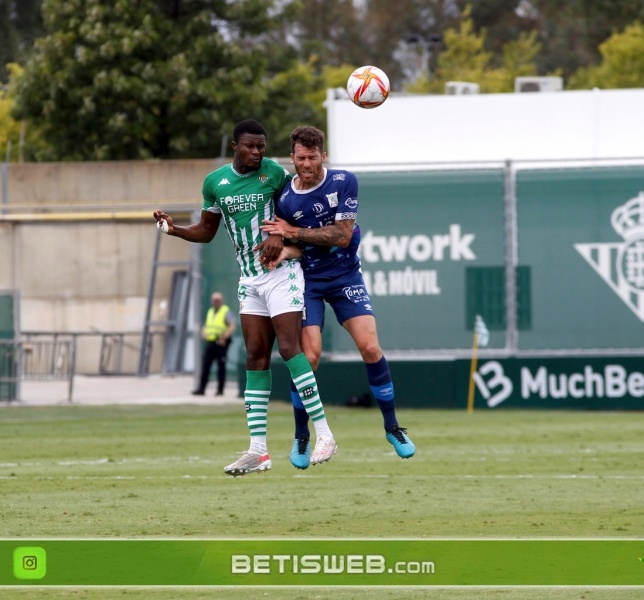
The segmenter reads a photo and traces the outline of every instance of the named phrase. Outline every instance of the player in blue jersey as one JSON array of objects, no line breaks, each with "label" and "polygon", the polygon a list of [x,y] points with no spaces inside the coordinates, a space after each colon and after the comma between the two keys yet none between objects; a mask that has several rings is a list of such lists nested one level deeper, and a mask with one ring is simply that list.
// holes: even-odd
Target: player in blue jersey
[{"label": "player in blue jersey", "polygon": [[[246,366],[247,372],[246,389],[244,395],[250,446],[237,461],[225,467],[225,474],[236,476],[268,470],[273,466],[267,450],[267,417],[271,383],[270,360],[273,346],[276,339],[279,351],[287,366],[306,414],[312,418],[317,439],[311,458],[312,465],[327,461],[335,454],[337,447],[328,425],[311,366],[302,350],[301,340],[304,280],[299,262],[292,260],[275,261],[283,248],[282,240],[261,232],[261,221],[274,216],[274,200],[291,176],[279,164],[265,157],[266,131],[257,121],[245,120],[236,125],[233,134],[234,161],[206,175],[203,186],[203,204],[199,222],[186,226],[175,224],[171,217],[162,211],[153,212],[158,227],[168,234],[191,242],[208,243],[214,238],[222,222],[234,247],[241,274],[238,290],[240,320],[247,353]],[[269,270],[262,264],[263,260],[276,262],[276,268]]]},{"label": "player in blue jersey", "polygon": [[[302,341],[304,351],[315,371],[321,358],[325,302],[331,306],[339,323],[350,333],[365,363],[368,382],[382,412],[386,437],[401,458],[411,458],[416,451],[404,428],[399,426],[395,411],[394,388],[388,364],[379,344],[375,316],[362,275],[359,257],[360,229],[356,222],[358,207],[358,183],[355,174],[345,170],[327,169],[324,165],[326,157],[323,132],[313,127],[297,127],[291,134],[291,158],[297,174],[286,184],[276,204],[275,221],[265,220],[262,228],[265,232],[294,241],[301,250],[305,282],[305,314]],[[295,468],[306,469],[309,465],[309,440],[308,417],[293,387],[291,393],[295,415],[295,436],[290,457]],[[284,256],[295,257],[296,253],[285,247]]]}]

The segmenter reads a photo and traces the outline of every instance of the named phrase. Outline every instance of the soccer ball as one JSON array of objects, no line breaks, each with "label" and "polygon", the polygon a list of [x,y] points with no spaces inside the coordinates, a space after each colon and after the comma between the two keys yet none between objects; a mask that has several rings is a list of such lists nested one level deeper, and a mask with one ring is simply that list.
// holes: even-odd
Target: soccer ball
[{"label": "soccer ball", "polygon": [[359,107],[368,109],[377,107],[383,104],[389,95],[390,89],[390,84],[387,76],[380,68],[373,66],[363,66],[356,69],[350,76],[347,83],[347,89],[350,100]]}]

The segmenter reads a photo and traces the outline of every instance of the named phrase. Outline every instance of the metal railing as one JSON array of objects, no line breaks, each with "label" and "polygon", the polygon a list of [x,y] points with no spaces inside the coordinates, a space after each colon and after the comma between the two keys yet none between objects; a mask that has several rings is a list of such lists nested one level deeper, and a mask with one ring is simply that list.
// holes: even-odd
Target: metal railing
[{"label": "metal railing", "polygon": [[80,364],[75,365],[77,373],[105,376],[112,375],[132,375],[136,373],[136,359],[139,355],[141,342],[141,332],[135,331],[122,332],[124,331],[108,332],[95,329],[91,331],[56,333],[58,332],[22,331],[21,340],[29,342],[45,339],[51,339],[56,340],[62,337],[73,339],[75,348],[83,359]]},{"label": "metal railing", "polygon": [[[22,332],[21,338],[27,341],[41,339],[67,337],[74,339],[79,358],[76,364],[76,372],[83,375],[118,376],[128,376],[137,374],[137,364],[141,350],[142,342],[142,331],[102,331],[95,328],[91,331],[71,332],[62,333],[30,331]],[[164,329],[151,331],[147,343],[147,354],[154,357],[152,372],[162,372],[162,355],[167,333]]]},{"label": "metal railing", "polygon": [[72,401],[76,354],[76,339],[69,336],[53,336],[49,339],[27,340],[0,340],[0,400],[16,400],[20,398],[20,385],[22,381],[67,381],[68,401]]},{"label": "metal railing", "polygon": [[[137,361],[140,354],[142,332],[105,332],[99,331],[58,333],[33,331],[22,333],[19,340],[0,340],[0,401],[19,400],[21,396],[21,381],[68,381],[67,399],[72,402],[74,376],[78,374],[93,376],[130,376],[137,375]],[[162,370],[162,347],[166,340],[166,333],[162,331],[151,331],[147,339],[147,356],[155,356],[155,366]]]}]

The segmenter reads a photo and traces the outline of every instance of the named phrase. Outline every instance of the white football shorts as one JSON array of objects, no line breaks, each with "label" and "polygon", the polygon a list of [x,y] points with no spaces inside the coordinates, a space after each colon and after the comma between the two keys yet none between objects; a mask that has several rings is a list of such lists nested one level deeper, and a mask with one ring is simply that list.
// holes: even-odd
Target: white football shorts
[{"label": "white football shorts", "polygon": [[257,276],[240,278],[238,290],[239,313],[272,317],[289,312],[304,312],[304,277],[299,261],[290,260],[282,263],[280,267]]}]

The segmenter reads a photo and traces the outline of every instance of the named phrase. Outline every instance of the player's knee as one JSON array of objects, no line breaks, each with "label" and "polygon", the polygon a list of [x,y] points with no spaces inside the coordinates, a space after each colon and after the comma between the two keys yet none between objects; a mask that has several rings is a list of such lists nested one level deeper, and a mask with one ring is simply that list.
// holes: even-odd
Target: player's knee
[{"label": "player's knee", "polygon": [[298,354],[302,352],[301,346],[295,342],[286,342],[282,341],[282,342],[278,344],[278,350],[281,357],[285,361],[289,360]]},{"label": "player's knee", "polygon": [[247,351],[246,362],[246,366],[247,370],[265,370],[269,369],[270,365],[270,354],[266,356],[266,353]]},{"label": "player's knee", "polygon": [[367,363],[374,363],[379,361],[382,356],[382,351],[379,345],[377,344],[369,344],[365,345],[359,349],[362,357],[363,361]]},{"label": "player's knee", "polygon": [[312,370],[314,371],[318,368],[321,358],[321,353],[307,353],[306,355],[308,360],[311,365]]}]

